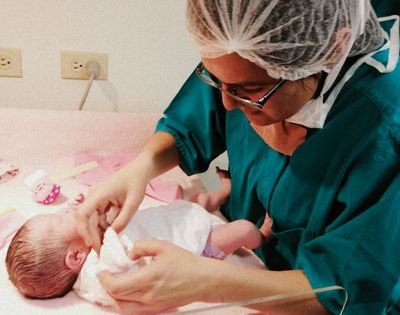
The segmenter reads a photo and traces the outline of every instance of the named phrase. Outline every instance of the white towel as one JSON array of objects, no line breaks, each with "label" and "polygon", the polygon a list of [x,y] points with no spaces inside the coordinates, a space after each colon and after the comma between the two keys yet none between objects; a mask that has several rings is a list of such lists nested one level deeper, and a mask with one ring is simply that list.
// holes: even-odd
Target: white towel
[{"label": "white towel", "polygon": [[199,255],[201,255],[207,243],[209,233],[218,225],[224,223],[224,221],[208,212],[197,204],[182,200],[178,200],[169,204],[145,209],[138,211],[134,216],[126,228],[121,232],[119,236],[110,227],[105,233],[102,247],[98,258],[94,251],[90,252],[83,266],[77,281],[74,286],[74,289],[79,296],[91,302],[103,305],[114,305],[114,301],[103,288],[99,282],[96,275],[99,271],[108,270],[114,273],[118,272],[135,271],[145,264],[150,263],[150,260],[145,260],[133,261],[127,255],[136,240],[153,239],[167,240],[183,248]]}]

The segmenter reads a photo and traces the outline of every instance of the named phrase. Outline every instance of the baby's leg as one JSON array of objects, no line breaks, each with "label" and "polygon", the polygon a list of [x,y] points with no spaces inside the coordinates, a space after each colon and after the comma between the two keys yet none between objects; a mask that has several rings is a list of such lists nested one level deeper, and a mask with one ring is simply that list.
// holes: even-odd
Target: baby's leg
[{"label": "baby's leg", "polygon": [[216,170],[221,182],[221,187],[216,190],[210,192],[206,192],[193,196],[190,201],[197,203],[210,212],[218,210],[220,206],[226,202],[229,197],[231,189],[231,182],[229,172],[225,170],[221,170],[218,166]]},{"label": "baby's leg", "polygon": [[[249,249],[253,249],[257,248],[263,244],[264,238],[259,229],[252,222],[245,220],[238,220],[217,226],[210,234],[208,240],[209,247],[216,251],[216,252],[221,251],[226,255],[230,254],[234,252],[243,246]],[[205,253],[206,256],[221,256],[219,255],[208,255]]]}]

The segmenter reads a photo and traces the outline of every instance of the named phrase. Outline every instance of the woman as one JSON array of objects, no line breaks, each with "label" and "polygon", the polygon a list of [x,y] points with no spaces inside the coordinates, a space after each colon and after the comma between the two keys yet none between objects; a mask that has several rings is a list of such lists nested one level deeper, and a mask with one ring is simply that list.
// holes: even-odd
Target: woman
[{"label": "woman", "polygon": [[[201,55],[202,61],[166,110],[154,134],[137,158],[126,167],[92,190],[87,201],[78,211],[81,234],[90,242],[90,234],[87,220],[96,210],[104,213],[112,203],[122,208],[113,225],[118,231],[125,226],[136,210],[143,197],[146,182],[178,164],[188,175],[204,171],[215,157],[226,150],[229,158],[229,170],[232,178],[231,197],[221,210],[229,220],[246,219],[260,226],[268,214],[273,221],[272,232],[275,237],[256,252],[270,269],[264,271],[245,269],[219,261],[196,257],[170,244],[159,241],[144,241],[136,244],[131,257],[154,256],[154,262],[136,274],[100,274],[101,283],[125,311],[156,311],[196,301],[215,302],[228,302],[278,294],[309,291],[317,288],[338,285],[348,293],[347,314],[381,314],[392,311],[400,297],[400,260],[396,246],[400,238],[400,174],[400,107],[400,69],[395,70],[398,57],[398,29],[393,28],[392,39],[384,33],[369,2],[356,0],[320,1],[273,0],[269,1],[189,0],[187,6],[188,28]],[[258,309],[281,314],[316,314],[339,313],[344,302],[344,292],[329,292],[291,303],[257,305]]]}]

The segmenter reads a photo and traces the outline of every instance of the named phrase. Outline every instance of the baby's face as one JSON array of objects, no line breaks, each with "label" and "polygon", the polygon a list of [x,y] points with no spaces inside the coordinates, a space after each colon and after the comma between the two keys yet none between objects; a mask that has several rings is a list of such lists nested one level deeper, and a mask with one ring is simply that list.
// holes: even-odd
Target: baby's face
[{"label": "baby's face", "polygon": [[[31,219],[31,227],[33,224],[35,231],[39,232],[38,237],[46,236],[47,232],[53,233],[57,233],[57,235],[66,240],[76,240],[81,239],[83,244],[83,240],[78,233],[77,228],[75,214],[75,208],[66,208],[68,209],[63,209],[55,213],[49,214],[40,215],[36,216]],[[90,220],[89,224],[97,233],[101,241],[103,239],[104,229],[100,228],[100,223],[101,219],[99,215],[93,215]]]},{"label": "baby's face", "polygon": [[73,209],[64,209],[55,213],[49,214],[38,215],[32,218],[30,223],[34,230],[41,234],[37,235],[40,237],[46,236],[47,233],[57,232],[57,235],[60,235],[63,239],[70,240],[78,238],[78,234],[76,228],[75,214]]}]

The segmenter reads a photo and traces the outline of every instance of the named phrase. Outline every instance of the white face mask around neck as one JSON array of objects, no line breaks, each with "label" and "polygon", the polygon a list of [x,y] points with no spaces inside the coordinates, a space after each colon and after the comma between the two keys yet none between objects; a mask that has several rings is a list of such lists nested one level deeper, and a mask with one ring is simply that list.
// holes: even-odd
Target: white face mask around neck
[{"label": "white face mask around neck", "polygon": [[[324,83],[320,96],[311,100],[304,105],[301,110],[286,120],[286,121],[310,128],[323,128],[327,116],[336,99],[344,85],[354,74],[359,67],[365,63],[373,67],[382,73],[387,73],[393,71],[396,67],[399,56],[399,16],[395,15],[391,16],[379,18],[380,22],[395,20],[389,32],[389,34],[384,31],[386,43],[380,48],[358,59],[349,69],[333,89],[324,103],[323,97],[327,91],[331,88],[345,60],[342,60],[338,66],[329,73]],[[389,57],[387,65],[384,65],[372,57],[378,52],[384,50],[388,50]]]}]

